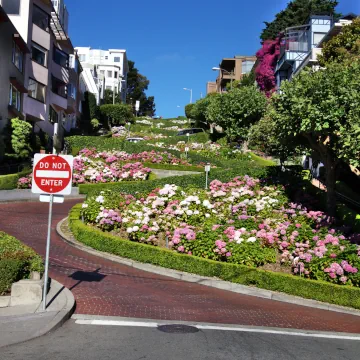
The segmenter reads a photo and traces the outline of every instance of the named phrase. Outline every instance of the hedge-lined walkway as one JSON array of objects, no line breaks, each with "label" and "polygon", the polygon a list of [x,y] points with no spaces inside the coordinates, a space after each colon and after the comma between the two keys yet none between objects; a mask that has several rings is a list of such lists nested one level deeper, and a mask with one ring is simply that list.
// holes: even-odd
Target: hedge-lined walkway
[{"label": "hedge-lined walkway", "polygon": [[[360,317],[314,309],[228,292],[191,283],[184,282],[138,270],[85,253],[66,244],[55,232],[56,223],[66,216],[76,200],[54,205],[50,275],[72,290],[77,302],[76,312],[82,314],[118,316],[170,320],[176,320],[221,323],[328,331],[360,333]],[[48,205],[37,202],[30,203],[18,203],[2,204],[0,208],[0,229],[14,236],[44,255],[47,224]]]}]

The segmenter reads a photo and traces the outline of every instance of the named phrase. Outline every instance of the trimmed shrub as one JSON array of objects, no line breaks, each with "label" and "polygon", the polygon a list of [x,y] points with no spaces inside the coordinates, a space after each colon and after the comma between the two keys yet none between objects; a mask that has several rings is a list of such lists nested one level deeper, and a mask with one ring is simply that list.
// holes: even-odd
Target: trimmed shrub
[{"label": "trimmed shrub", "polygon": [[32,169],[28,169],[18,173],[0,176],[0,190],[9,190],[16,189],[19,178],[24,177],[32,173]]},{"label": "trimmed shrub", "polygon": [[36,272],[42,273],[44,268],[42,258],[31,248],[25,245],[15,238],[3,232],[0,232],[0,295],[10,290],[12,283],[24,278],[28,278],[31,272]]},{"label": "trimmed shrub", "polygon": [[145,244],[137,243],[107,234],[99,230],[90,227],[84,224],[79,220],[80,216],[81,205],[77,205],[70,211],[69,218],[70,227],[76,239],[88,246],[100,251],[106,252],[141,262],[210,277],[215,277],[235,283],[253,286],[273,291],[277,291],[293,295],[343,306],[347,306],[360,309],[360,289],[348,286],[342,286],[320,281],[308,280],[300,277],[296,277],[292,275],[261,270],[241,265],[213,261],[177,253],[173,251]]},{"label": "trimmed shrub", "polygon": [[100,110],[101,114],[106,117],[110,118],[111,124],[112,125],[123,125],[127,122],[133,120],[133,113],[132,108],[130,105],[124,104],[108,104],[100,106]]}]

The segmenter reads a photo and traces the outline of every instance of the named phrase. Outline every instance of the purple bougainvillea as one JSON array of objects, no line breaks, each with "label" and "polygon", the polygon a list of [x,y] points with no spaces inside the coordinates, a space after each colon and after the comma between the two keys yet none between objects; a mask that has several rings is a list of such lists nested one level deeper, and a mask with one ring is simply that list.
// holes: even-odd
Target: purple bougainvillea
[{"label": "purple bougainvillea", "polygon": [[259,63],[255,71],[256,75],[256,80],[261,90],[261,91],[265,92],[267,96],[270,96],[276,88],[275,69],[278,58],[279,58],[280,52],[281,37],[280,36],[273,40],[266,40],[263,44],[262,48],[256,53]]}]

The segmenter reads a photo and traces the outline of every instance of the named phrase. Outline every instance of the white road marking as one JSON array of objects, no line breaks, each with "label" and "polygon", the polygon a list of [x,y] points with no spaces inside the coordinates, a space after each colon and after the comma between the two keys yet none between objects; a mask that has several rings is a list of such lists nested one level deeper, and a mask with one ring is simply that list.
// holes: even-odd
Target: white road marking
[{"label": "white road marking", "polygon": [[[289,329],[289,331],[253,327],[229,326],[206,325],[186,323],[184,325],[196,327],[200,330],[232,331],[241,332],[270,334],[291,336],[295,336],[319,338],[332,339],[351,340],[360,341],[360,335],[353,335],[347,334],[341,335],[341,333],[327,333],[295,330]],[[156,328],[160,325],[164,325],[166,323],[161,323],[142,321],[103,320],[99,320],[95,319],[91,320],[79,319],[75,321],[75,323],[81,325],[116,326],[141,327]],[[166,325],[176,324],[176,321],[167,323]]]}]

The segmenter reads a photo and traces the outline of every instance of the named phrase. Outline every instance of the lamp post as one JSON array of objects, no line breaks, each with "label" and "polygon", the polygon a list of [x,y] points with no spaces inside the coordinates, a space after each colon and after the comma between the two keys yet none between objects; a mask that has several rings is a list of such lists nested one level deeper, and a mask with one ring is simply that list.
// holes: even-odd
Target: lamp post
[{"label": "lamp post", "polygon": [[213,67],[212,70],[215,71],[222,71],[230,75],[230,87],[232,90],[232,85],[233,81],[234,71],[229,72],[229,71],[219,67]]},{"label": "lamp post", "polygon": [[184,88],[183,87],[184,90],[189,91],[190,91],[190,105],[192,102],[192,89]]}]

